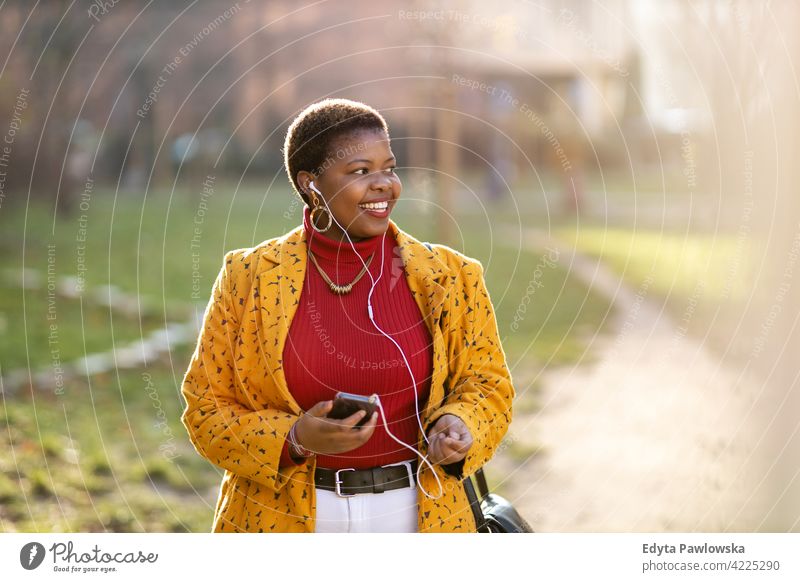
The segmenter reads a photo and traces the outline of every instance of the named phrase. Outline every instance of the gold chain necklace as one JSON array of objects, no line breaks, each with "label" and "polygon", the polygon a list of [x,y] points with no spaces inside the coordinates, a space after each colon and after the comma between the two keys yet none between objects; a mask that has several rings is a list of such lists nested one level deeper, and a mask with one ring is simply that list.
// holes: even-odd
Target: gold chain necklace
[{"label": "gold chain necklace", "polygon": [[309,248],[308,254],[320,274],[324,280],[329,286],[332,292],[338,295],[342,295],[350,292],[355,284],[360,280],[367,271],[374,254],[370,255],[360,273],[356,276],[354,280],[348,284],[344,285],[339,285],[333,282],[327,275],[317,262],[316,258]]}]

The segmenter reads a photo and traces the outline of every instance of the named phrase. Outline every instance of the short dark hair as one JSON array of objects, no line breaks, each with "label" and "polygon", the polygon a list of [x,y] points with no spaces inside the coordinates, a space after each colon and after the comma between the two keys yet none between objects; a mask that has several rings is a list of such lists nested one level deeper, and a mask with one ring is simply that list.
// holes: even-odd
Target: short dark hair
[{"label": "short dark hair", "polygon": [[357,131],[366,130],[383,131],[388,135],[388,127],[384,118],[377,110],[361,102],[339,98],[329,98],[311,104],[301,111],[288,128],[283,148],[284,164],[290,180],[295,190],[309,206],[309,201],[297,182],[297,174],[301,171],[308,171],[316,176],[335,160],[331,153],[333,144],[344,135]]}]

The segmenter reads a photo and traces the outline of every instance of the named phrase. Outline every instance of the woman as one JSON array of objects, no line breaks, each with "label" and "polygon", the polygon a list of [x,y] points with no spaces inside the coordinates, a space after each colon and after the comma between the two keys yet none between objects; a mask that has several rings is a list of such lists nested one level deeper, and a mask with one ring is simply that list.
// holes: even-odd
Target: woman
[{"label": "woman", "polygon": [[[344,99],[328,99],[308,106],[288,128],[284,150],[286,169],[293,187],[304,202],[303,225],[255,247],[228,252],[211,294],[199,340],[181,389],[187,404],[182,420],[198,453],[225,470],[215,512],[213,532],[282,532],[380,531],[397,532],[473,532],[477,530],[461,481],[487,462],[509,427],[514,392],[480,263],[444,245],[425,245],[398,228],[389,216],[401,193],[385,119],[369,105]],[[379,396],[380,408],[363,424],[363,410],[339,420],[328,417],[337,391]]]}]

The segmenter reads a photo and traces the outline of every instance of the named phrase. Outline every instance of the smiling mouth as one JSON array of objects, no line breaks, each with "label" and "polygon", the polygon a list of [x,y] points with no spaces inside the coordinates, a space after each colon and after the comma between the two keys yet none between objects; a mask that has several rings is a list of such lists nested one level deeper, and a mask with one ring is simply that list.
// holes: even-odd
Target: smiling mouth
[{"label": "smiling mouth", "polygon": [[387,210],[389,205],[389,201],[384,201],[380,202],[372,203],[358,204],[359,208],[369,211],[374,212],[381,213]]}]

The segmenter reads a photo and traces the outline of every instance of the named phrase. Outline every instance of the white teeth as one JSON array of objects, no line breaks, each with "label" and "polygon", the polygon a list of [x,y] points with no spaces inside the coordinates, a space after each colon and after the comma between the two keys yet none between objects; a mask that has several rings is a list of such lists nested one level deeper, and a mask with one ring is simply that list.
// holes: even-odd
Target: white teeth
[{"label": "white teeth", "polygon": [[361,208],[373,210],[384,210],[388,208],[388,201],[377,203],[368,203],[359,205]]}]

